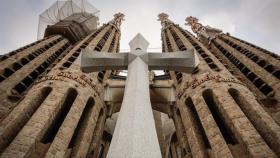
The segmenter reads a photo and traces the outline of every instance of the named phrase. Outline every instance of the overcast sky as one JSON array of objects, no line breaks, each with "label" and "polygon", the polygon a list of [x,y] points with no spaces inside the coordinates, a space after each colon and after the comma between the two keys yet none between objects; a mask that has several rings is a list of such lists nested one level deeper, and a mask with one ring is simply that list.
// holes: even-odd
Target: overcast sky
[{"label": "overcast sky", "polygon": [[[139,31],[150,43],[150,48],[161,48],[160,31],[160,23],[157,19],[157,15],[161,12],[166,12],[174,22],[180,24],[181,27],[189,29],[190,28],[184,25],[186,16],[195,16],[205,25],[209,25],[221,29],[225,32],[228,32],[235,36],[280,54],[280,0],[87,0],[93,5],[100,10],[100,22],[103,23],[111,20],[114,13],[118,12],[122,12],[126,15],[125,20],[121,28],[122,32],[121,41],[121,50],[129,49],[128,43]],[[0,0],[0,55],[37,40],[38,15],[57,0]]]}]

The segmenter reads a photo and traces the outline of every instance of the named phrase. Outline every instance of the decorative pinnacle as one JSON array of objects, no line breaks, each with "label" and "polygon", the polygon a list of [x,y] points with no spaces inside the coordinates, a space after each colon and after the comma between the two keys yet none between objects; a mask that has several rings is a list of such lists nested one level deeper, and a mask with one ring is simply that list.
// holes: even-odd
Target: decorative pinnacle
[{"label": "decorative pinnacle", "polygon": [[158,18],[158,21],[161,21],[161,25],[163,26],[168,22],[170,22],[169,17],[169,15],[165,13],[160,13],[158,16],[159,20]]},{"label": "decorative pinnacle", "polygon": [[187,22],[186,25],[192,25],[196,23],[198,23],[198,19],[196,17],[190,16],[186,18],[185,21]]},{"label": "decorative pinnacle", "polygon": [[125,15],[122,13],[121,12],[114,14],[114,16],[113,23],[119,28],[122,23],[122,21],[126,20],[124,18]]},{"label": "decorative pinnacle", "polygon": [[190,16],[186,18],[185,21],[188,22],[184,24],[187,25],[191,26],[191,29],[194,31],[192,32],[198,33],[199,32],[202,27],[203,29],[203,25],[200,23],[199,23],[197,18],[192,16]]},{"label": "decorative pinnacle", "polygon": [[191,26],[192,31],[198,35],[203,37],[209,40],[209,43],[214,39],[220,34],[222,33],[222,31],[218,29],[214,28],[211,27],[207,25],[208,26],[203,26],[202,24],[197,21],[199,21],[196,17],[190,16],[185,19],[186,22],[188,22],[184,24],[187,25]]}]

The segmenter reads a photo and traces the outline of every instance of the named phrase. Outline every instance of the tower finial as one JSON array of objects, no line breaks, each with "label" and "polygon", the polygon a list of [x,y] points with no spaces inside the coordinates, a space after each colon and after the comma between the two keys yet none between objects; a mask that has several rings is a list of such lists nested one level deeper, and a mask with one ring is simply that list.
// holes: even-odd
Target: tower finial
[{"label": "tower finial", "polygon": [[222,33],[222,31],[218,29],[214,28],[211,27],[207,25],[208,26],[203,26],[202,24],[197,21],[199,21],[198,18],[191,16],[190,16],[185,19],[186,23],[184,24],[188,26],[191,26],[192,31],[198,35],[199,36],[201,36],[207,39],[208,39],[209,43],[214,39],[220,34]]},{"label": "tower finial", "polygon": [[119,12],[119,13],[114,14],[114,19],[111,21],[119,28],[121,27],[119,26],[123,23],[121,22],[125,20],[124,17],[125,15],[123,13]]},{"label": "tower finial", "polygon": [[158,21],[161,21],[161,25],[164,27],[168,21],[169,22],[170,22],[169,17],[169,15],[165,13],[160,13],[158,16],[159,20],[158,18]]},{"label": "tower finial", "polygon": [[192,31],[195,33],[199,33],[200,29],[202,29],[203,25],[200,23],[198,23],[198,19],[196,17],[190,16],[186,18],[185,21],[188,22],[184,24],[187,25],[191,26]]}]

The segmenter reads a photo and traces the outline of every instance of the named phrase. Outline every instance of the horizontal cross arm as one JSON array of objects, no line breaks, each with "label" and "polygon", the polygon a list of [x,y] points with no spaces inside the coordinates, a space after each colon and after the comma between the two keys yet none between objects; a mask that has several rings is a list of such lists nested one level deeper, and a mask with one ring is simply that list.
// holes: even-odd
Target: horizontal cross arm
[{"label": "horizontal cross arm", "polygon": [[81,67],[82,71],[87,73],[92,72],[107,70],[123,70],[127,69],[129,58],[131,58],[131,54],[127,53],[117,53],[99,52],[95,51],[83,50],[82,52],[81,63]]},{"label": "horizontal cross arm", "polygon": [[199,62],[199,57],[198,57],[196,52],[194,49],[190,49],[190,50],[178,52],[162,53],[148,53],[141,56],[142,59],[149,65],[149,69],[152,70],[163,70],[180,71],[190,73],[198,66]]}]

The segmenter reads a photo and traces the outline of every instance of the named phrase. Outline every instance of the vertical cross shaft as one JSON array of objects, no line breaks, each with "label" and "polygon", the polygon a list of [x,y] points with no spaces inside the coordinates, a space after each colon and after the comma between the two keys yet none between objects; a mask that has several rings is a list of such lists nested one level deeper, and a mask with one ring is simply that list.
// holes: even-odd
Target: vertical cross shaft
[{"label": "vertical cross shaft", "polygon": [[146,53],[148,42],[139,34],[130,42],[131,52],[135,57],[128,65],[128,72],[125,89],[125,92],[121,109],[118,118],[112,141],[111,146],[108,153],[108,158],[143,158],[141,157],[150,158],[160,158],[161,154],[156,132],[150,99],[149,86],[148,70],[148,66],[139,56]]}]

